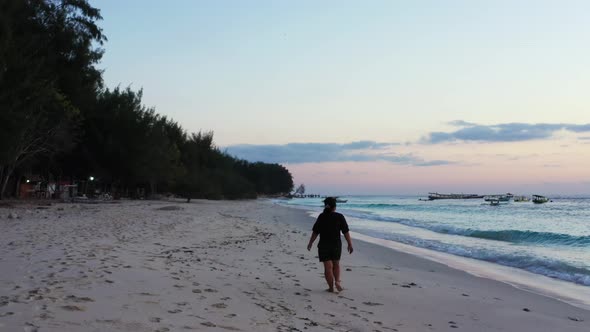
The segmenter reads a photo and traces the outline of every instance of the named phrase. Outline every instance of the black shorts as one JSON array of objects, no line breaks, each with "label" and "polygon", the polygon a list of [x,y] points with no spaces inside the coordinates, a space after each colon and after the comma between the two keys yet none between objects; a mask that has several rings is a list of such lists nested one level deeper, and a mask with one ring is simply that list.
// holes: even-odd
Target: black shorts
[{"label": "black shorts", "polygon": [[319,260],[320,262],[329,261],[339,261],[341,257],[342,248],[340,244],[339,246],[334,246],[326,248],[318,248],[318,252]]}]

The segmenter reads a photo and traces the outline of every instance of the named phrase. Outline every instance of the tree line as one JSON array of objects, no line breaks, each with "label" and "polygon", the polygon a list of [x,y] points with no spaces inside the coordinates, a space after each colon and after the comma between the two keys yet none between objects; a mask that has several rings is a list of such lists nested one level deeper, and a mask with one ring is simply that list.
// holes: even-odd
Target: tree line
[{"label": "tree line", "polygon": [[222,151],[214,144],[212,132],[189,133],[173,120],[142,104],[142,90],[135,91],[129,88],[106,88],[103,82],[101,71],[96,67],[103,55],[103,45],[107,40],[97,22],[101,20],[100,11],[89,4],[87,0],[0,0],[0,198],[13,195],[18,183],[24,180],[25,174],[37,174],[46,179],[86,180],[92,176],[97,186],[119,195],[131,195],[138,188],[144,188],[147,194],[162,193],[174,193],[189,198],[229,199],[253,198],[260,194],[269,195],[290,192],[293,187],[292,176],[286,168],[278,164],[254,163],[238,159]]}]

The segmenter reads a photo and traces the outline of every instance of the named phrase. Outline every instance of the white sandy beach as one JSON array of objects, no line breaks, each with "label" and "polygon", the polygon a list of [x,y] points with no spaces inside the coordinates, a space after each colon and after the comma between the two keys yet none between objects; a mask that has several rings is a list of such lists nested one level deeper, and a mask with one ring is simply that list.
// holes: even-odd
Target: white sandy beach
[{"label": "white sandy beach", "polygon": [[590,312],[554,299],[517,289],[507,284],[471,275],[435,262],[352,238],[356,249],[353,255],[343,254],[342,262],[344,291],[339,294],[327,293],[321,265],[317,260],[315,250],[308,252],[306,247],[313,221],[304,212],[274,205],[267,200],[229,202],[194,201],[189,204],[179,202],[139,201],[114,204],[55,204],[42,210],[31,204],[0,208],[0,331],[250,331],[590,331]]}]

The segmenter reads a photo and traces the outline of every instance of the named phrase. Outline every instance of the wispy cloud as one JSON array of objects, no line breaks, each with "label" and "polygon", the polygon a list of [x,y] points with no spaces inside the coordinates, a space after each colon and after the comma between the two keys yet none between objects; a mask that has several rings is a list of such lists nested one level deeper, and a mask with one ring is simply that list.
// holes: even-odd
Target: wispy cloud
[{"label": "wispy cloud", "polygon": [[360,162],[383,161],[399,164],[418,166],[436,166],[453,164],[453,162],[444,160],[425,160],[412,154],[397,154],[390,151],[391,147],[399,144],[395,143],[388,143],[369,141],[360,141],[343,144],[333,143],[290,143],[282,145],[251,145],[247,144],[233,145],[226,147],[227,153],[236,157],[250,161],[260,161],[272,163],[285,163],[289,164],[312,163],[335,162]]},{"label": "wispy cloud", "polygon": [[461,128],[454,131],[448,132],[432,132],[422,139],[422,143],[434,144],[446,142],[464,141],[483,142],[515,142],[549,138],[556,132],[562,130],[578,133],[590,132],[590,124],[553,124],[541,123],[537,124],[517,123],[510,123],[491,125],[481,125],[460,120],[449,122],[450,125]]},{"label": "wispy cloud", "polygon": [[383,149],[396,145],[400,145],[397,143],[387,143],[371,141],[366,140],[364,141],[358,141],[345,144],[341,144],[342,148],[347,149],[353,150],[370,149]]},{"label": "wispy cloud", "polygon": [[448,122],[449,125],[454,126],[462,127],[469,126],[476,126],[477,124],[469,122],[468,122],[461,120],[456,120]]}]

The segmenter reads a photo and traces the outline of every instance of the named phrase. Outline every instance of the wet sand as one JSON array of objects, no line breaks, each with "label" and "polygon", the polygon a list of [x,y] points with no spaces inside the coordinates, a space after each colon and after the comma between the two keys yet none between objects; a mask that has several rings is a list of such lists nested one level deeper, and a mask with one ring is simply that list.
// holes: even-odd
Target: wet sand
[{"label": "wet sand", "polygon": [[370,243],[354,240],[354,255],[343,254],[342,265],[343,293],[326,293],[322,267],[317,260],[315,249],[308,253],[306,246],[313,221],[304,212],[274,205],[266,200],[229,202],[195,201],[191,203],[150,201],[113,204],[56,204],[40,210],[35,206],[0,207],[0,331],[269,331],[590,331],[590,312],[547,297],[517,289],[507,284],[474,276],[432,261]]}]

